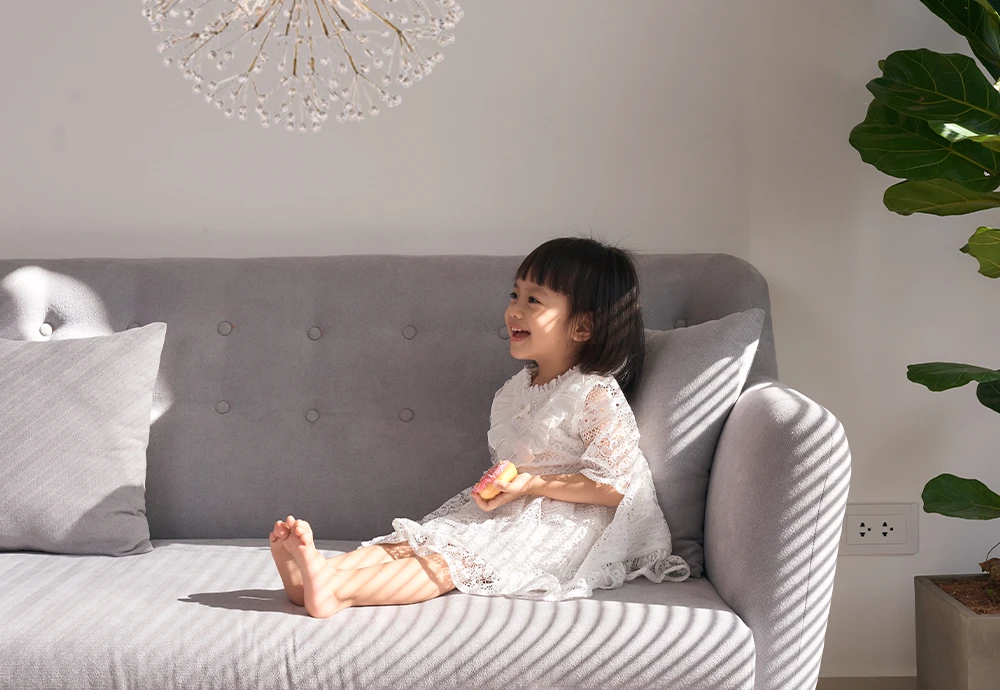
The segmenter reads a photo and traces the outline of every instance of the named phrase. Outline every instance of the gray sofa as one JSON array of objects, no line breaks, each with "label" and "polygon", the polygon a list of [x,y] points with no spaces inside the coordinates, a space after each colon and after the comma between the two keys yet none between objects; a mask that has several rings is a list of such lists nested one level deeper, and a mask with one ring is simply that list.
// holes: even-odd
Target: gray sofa
[{"label": "gray sofa", "polygon": [[502,316],[519,256],[351,256],[237,259],[233,258],[0,260],[0,280],[25,266],[39,267],[28,293],[0,289],[0,339],[82,338],[160,321],[167,323],[147,452],[146,509],[154,551],[126,557],[56,555],[34,552],[0,552],[0,688],[674,688],[775,690],[813,688],[817,682],[850,473],[850,455],[843,428],[828,410],[778,381],[767,285],[753,265],[727,254],[638,255],[646,327],[663,330],[697,324],[756,306],[768,312],[750,376],[724,427],[712,466],[705,522],[705,577],[658,585],[642,578],[582,600],[551,602],[470,596],[456,591],[418,605],[352,608],[330,619],[312,619],[286,599],[265,538],[276,520],[291,513],[312,523],[320,550],[332,556],[390,530],[393,516],[419,518],[477,480],[484,465],[468,458],[484,456],[492,395],[523,363],[510,358]]}]

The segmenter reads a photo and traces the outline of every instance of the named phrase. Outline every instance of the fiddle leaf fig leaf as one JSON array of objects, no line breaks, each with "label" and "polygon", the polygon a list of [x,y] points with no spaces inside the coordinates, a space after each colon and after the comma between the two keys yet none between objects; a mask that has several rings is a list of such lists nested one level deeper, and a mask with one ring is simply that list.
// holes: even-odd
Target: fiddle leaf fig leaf
[{"label": "fiddle leaf fig leaf", "polygon": [[987,277],[994,278],[1000,277],[1000,230],[981,226],[976,231],[967,244],[959,250],[976,258],[980,264],[979,273]]},{"label": "fiddle leaf fig leaf", "polygon": [[866,87],[876,98],[897,112],[929,121],[955,123],[980,134],[1000,134],[1000,95],[971,58],[961,54],[942,54],[926,49],[896,51],[887,57],[883,76],[870,81]]},{"label": "fiddle leaf fig leaf", "polygon": [[920,0],[929,10],[942,19],[955,31],[966,38],[974,54],[996,81],[1000,77],[1000,16],[995,8],[986,0],[973,2],[950,0]]},{"label": "fiddle leaf fig leaf", "polygon": [[969,189],[986,192],[995,190],[1000,184],[1000,158],[998,152],[986,149],[978,143],[962,140],[949,140],[938,135],[926,121],[898,113],[874,99],[869,106],[865,120],[851,131],[849,142],[861,155],[863,161],[892,176],[912,180],[950,179]]},{"label": "fiddle leaf fig leaf", "polygon": [[1000,16],[1000,0],[976,0],[977,4],[999,16]]},{"label": "fiddle leaf fig leaf", "polygon": [[931,121],[927,124],[935,133],[951,142],[969,141],[978,143],[987,148],[994,151],[1000,151],[1000,135],[984,134],[971,130],[955,123],[948,123]]},{"label": "fiddle leaf fig leaf", "polygon": [[973,381],[983,382],[1000,381],[1000,371],[993,370],[982,367],[957,363],[939,362],[912,364],[907,366],[907,378],[911,381],[925,386],[932,391],[942,391],[962,386]]},{"label": "fiddle leaf fig leaf", "polygon": [[926,484],[921,496],[924,504],[924,511],[930,513],[938,513],[946,516],[967,519],[988,520],[1000,517],[1000,497],[979,480],[958,477],[954,475],[945,473],[934,478]]},{"label": "fiddle leaf fig leaf", "polygon": [[887,188],[882,199],[889,210],[902,215],[909,215],[915,212],[944,216],[964,214],[1000,206],[1000,193],[992,192],[982,192],[970,189],[958,183],[943,178],[924,181],[904,181]]},{"label": "fiddle leaf fig leaf", "polygon": [[1000,412],[1000,382],[994,381],[987,381],[977,385],[977,398],[982,405],[996,412]]}]

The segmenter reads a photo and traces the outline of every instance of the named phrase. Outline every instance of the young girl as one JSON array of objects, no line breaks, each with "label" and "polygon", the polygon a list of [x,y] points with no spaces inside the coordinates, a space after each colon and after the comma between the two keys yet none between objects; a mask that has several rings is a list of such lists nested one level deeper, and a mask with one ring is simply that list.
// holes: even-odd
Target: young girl
[{"label": "young girl", "polygon": [[327,559],[316,550],[309,524],[290,515],[276,523],[270,537],[272,555],[289,599],[315,617],[327,617],[351,606],[417,603],[456,589],[471,594],[557,600],[592,596],[594,588],[611,589],[641,575],[655,582],[687,580],[689,565],[672,551],[671,535],[657,501],[648,464],[638,447],[639,433],[626,395],[631,397],[641,372],[645,345],[637,272],[630,253],[588,238],[556,238],[534,249],[518,267],[505,316],[513,358],[530,361],[494,394],[488,440],[493,464],[509,459],[519,472],[511,482],[498,482],[501,493],[490,501],[466,489],[418,522],[404,518],[393,519],[393,533],[364,542],[358,549]]}]

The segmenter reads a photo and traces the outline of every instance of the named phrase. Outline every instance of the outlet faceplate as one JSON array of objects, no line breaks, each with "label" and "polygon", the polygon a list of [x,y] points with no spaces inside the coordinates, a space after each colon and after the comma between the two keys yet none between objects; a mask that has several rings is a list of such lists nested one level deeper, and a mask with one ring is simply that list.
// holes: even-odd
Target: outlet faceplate
[{"label": "outlet faceplate", "polygon": [[840,555],[902,555],[918,553],[918,504],[871,504],[849,503],[846,508],[839,552]]}]

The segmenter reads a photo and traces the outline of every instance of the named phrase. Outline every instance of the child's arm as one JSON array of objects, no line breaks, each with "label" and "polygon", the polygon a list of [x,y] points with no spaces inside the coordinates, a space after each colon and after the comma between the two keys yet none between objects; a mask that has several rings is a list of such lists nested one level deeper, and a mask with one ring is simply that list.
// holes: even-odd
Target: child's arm
[{"label": "child's arm", "polygon": [[526,487],[526,494],[544,496],[569,502],[586,503],[616,507],[624,497],[610,485],[596,482],[580,473],[570,474],[536,475],[531,477]]},{"label": "child's arm", "polygon": [[[522,472],[510,482],[495,481],[494,485],[502,491],[498,498],[482,502],[482,506],[493,508],[508,502],[519,496],[530,495],[544,496],[569,502],[586,503],[616,507],[624,497],[610,485],[596,482],[581,474],[530,475]],[[477,503],[482,500],[475,496]]]}]

